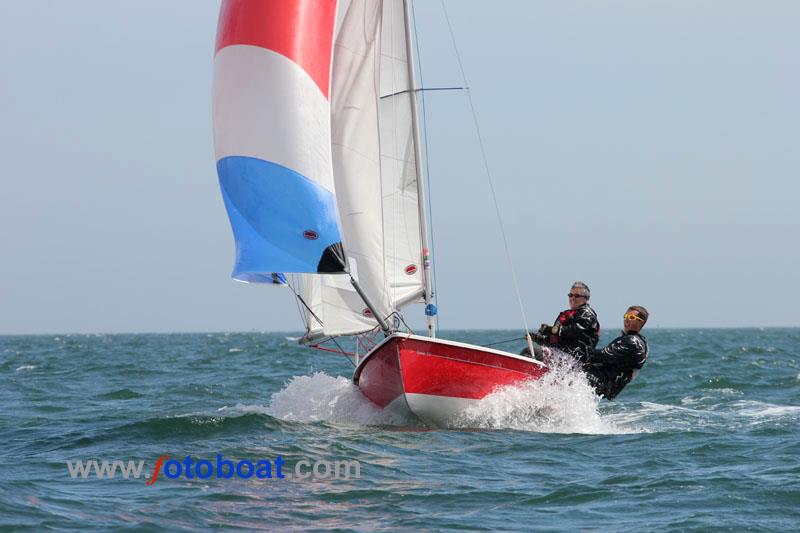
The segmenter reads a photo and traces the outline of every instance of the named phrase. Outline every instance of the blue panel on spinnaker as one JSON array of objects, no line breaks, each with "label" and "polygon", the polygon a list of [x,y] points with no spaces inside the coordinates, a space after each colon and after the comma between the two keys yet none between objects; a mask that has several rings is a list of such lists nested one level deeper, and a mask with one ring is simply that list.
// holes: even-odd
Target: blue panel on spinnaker
[{"label": "blue panel on spinnaker", "polygon": [[272,273],[268,275],[257,273],[248,273],[237,276],[233,275],[237,279],[253,283],[260,283],[283,286],[287,284],[284,274],[280,273]]},{"label": "blue panel on spinnaker", "polygon": [[320,265],[328,262],[332,250],[341,249],[334,197],[332,193],[297,172],[277,164],[254,158],[241,156],[230,156],[218,161],[217,166],[222,192],[236,242],[236,262],[233,273],[235,279],[253,282],[274,283],[273,272],[302,272],[315,273],[322,270]]}]

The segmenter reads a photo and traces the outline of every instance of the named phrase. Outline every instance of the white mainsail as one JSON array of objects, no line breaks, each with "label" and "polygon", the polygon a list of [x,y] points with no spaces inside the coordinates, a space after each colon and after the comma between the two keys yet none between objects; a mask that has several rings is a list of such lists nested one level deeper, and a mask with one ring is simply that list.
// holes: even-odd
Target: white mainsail
[{"label": "white mainsail", "polygon": [[[347,7],[340,5],[341,20],[335,39],[331,94],[332,141],[334,178],[344,248],[351,272],[371,300],[374,309],[384,317],[410,303],[421,301],[425,288],[422,259],[421,216],[413,125],[412,89],[408,63],[406,21],[403,0],[352,0]],[[303,296],[311,311],[306,310],[307,339],[360,333],[372,329],[378,324],[346,277],[331,275],[303,276]]]}]

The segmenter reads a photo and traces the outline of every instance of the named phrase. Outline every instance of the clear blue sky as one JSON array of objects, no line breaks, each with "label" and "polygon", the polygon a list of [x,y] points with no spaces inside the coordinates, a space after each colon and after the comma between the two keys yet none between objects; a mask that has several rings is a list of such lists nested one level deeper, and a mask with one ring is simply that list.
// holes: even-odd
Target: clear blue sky
[{"label": "clear blue sky", "polygon": [[[603,328],[617,328],[628,303],[648,306],[654,326],[800,326],[797,313],[800,217],[796,204],[800,193],[800,3],[792,1],[484,1],[451,0],[447,3],[478,113],[529,322],[550,321],[564,306],[571,281],[580,278],[590,284]],[[287,291],[240,284],[229,280],[234,248],[215,173],[211,124],[211,74],[218,2],[209,0],[132,1],[74,0],[67,2],[0,2],[0,147],[3,165],[0,209],[0,333],[297,330],[302,324]],[[427,98],[438,292],[442,328],[520,328],[521,323],[464,93],[435,93]],[[461,81],[439,2],[426,0],[417,6],[424,83],[428,86],[459,85]]]}]

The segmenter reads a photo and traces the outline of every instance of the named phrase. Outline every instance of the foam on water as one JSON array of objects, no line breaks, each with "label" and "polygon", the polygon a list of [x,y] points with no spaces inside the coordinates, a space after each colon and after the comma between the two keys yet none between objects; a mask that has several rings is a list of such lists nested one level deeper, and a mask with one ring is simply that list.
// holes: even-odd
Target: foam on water
[{"label": "foam on water", "polygon": [[[506,387],[488,396],[467,410],[451,424],[456,428],[509,429],[553,433],[615,434],[637,432],[642,430],[621,427],[599,412],[599,400],[583,373],[575,369],[568,359],[560,358],[552,362],[551,370],[540,379],[515,386]],[[349,379],[342,377],[331,377],[321,371],[310,376],[296,376],[280,391],[272,395],[271,403],[263,412],[280,419],[301,422],[327,422],[369,425],[421,425],[416,419],[398,417],[378,408],[368,401]]]},{"label": "foam on water", "polygon": [[626,427],[637,425],[650,428],[646,431],[690,431],[698,429],[717,428],[728,431],[738,428],[744,428],[770,424],[793,423],[800,418],[800,406],[792,405],[777,405],[755,400],[744,400],[731,398],[742,394],[722,390],[723,394],[715,396],[705,395],[698,397],[686,397],[681,400],[681,405],[665,404],[644,401],[637,404],[632,404],[623,412],[608,416],[606,419],[620,426]]},{"label": "foam on water", "polygon": [[622,428],[600,413],[600,400],[595,394],[584,373],[575,368],[572,358],[560,357],[556,354],[549,362],[550,371],[539,379],[514,386],[505,387],[491,394],[464,412],[455,423],[461,427],[496,429],[508,429],[552,433],[613,434],[638,432],[638,430]]},{"label": "foam on water", "polygon": [[[469,408],[450,424],[455,428],[502,429],[550,433],[610,434],[646,433],[665,431],[686,431],[706,427],[734,427],[749,426],[778,418],[792,420],[800,418],[800,406],[771,404],[752,400],[742,400],[740,391],[728,388],[682,398],[679,405],[644,401],[632,403],[622,401],[606,402],[595,395],[584,373],[577,369],[569,358],[556,355],[550,363],[551,370],[540,379],[500,389]],[[366,399],[350,379],[320,372],[307,376],[294,376],[280,392],[273,394],[269,406],[236,406],[237,411],[262,413],[284,420],[298,422],[325,422],[364,425],[403,426],[419,426],[423,424],[412,417],[402,418],[379,409]]]},{"label": "foam on water", "polygon": [[618,427],[630,428],[635,427],[639,428],[636,432],[645,432],[650,433],[666,431],[686,431],[708,425],[709,412],[701,408],[680,406],[643,401],[635,404],[626,404],[622,411],[607,415],[606,420]]},{"label": "foam on water", "polygon": [[794,417],[800,417],[800,406],[788,405],[776,405],[759,401],[749,400],[744,400],[733,403],[733,407],[738,410],[738,414],[745,417],[754,418],[771,418]]},{"label": "foam on water", "polygon": [[373,405],[348,378],[340,377],[332,377],[322,371],[308,376],[296,376],[280,391],[272,395],[267,414],[285,420],[301,422],[315,422],[322,421],[338,423],[350,423],[364,425],[414,425],[414,421],[399,418]]}]

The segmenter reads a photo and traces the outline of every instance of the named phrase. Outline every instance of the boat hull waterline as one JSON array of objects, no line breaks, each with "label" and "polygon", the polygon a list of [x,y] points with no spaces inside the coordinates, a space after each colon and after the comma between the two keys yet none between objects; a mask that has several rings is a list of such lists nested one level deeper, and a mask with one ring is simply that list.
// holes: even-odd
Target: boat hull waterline
[{"label": "boat hull waterline", "polygon": [[368,353],[359,363],[352,380],[372,403],[383,409],[402,416],[411,413],[429,425],[444,427],[452,424],[462,412],[500,388],[539,378],[548,371],[543,363],[527,357],[469,344],[409,334],[393,334],[385,339]]}]

